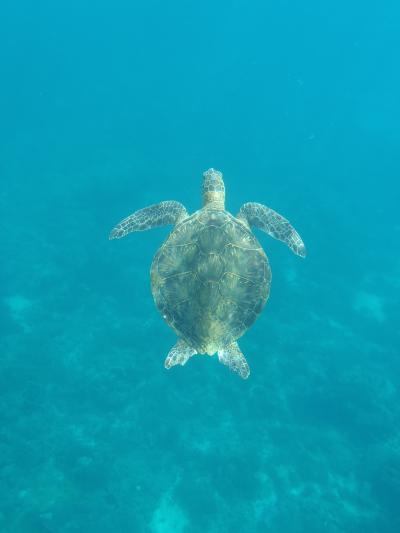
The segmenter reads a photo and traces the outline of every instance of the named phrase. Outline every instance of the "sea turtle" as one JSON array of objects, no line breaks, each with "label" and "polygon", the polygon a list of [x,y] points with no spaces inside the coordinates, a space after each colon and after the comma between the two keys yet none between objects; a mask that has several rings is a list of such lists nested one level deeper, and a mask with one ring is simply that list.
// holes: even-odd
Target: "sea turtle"
[{"label": "sea turtle", "polygon": [[157,307],[165,321],[177,334],[178,340],[168,354],[164,365],[168,369],[177,364],[184,365],[192,355],[199,354],[218,355],[219,361],[237,373],[243,378],[247,378],[250,372],[248,364],[238,345],[237,341],[254,322],[263,308],[269,296],[271,277],[271,272],[266,254],[250,229],[255,227],[282,241],[297,255],[305,257],[306,251],[302,240],[297,232],[286,219],[271,209],[259,203],[245,203],[235,218],[225,208],[225,189],[221,172],[211,168],[203,173],[203,208],[190,215],[182,204],[176,201],[166,201],[138,210],[115,226],[110,235],[110,239],[119,239],[133,232],[171,224],[175,227],[154,257],[151,267],[151,289]]}]

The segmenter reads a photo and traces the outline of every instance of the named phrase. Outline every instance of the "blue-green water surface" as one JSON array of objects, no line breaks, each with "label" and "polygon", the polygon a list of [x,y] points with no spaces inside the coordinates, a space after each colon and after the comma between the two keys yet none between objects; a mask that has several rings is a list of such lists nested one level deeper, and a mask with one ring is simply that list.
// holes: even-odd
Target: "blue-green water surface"
[{"label": "blue-green water surface", "polygon": [[[394,0],[343,0],[211,1],[3,0],[0,7],[0,533],[395,533],[400,531],[400,305],[400,126],[400,7]],[[255,230],[269,258],[273,274],[271,297],[260,318],[240,342],[252,370],[246,382],[219,363],[216,357],[193,357],[185,366],[164,370],[163,362],[176,337],[153,306],[148,275],[152,257],[171,229],[166,227],[109,242],[108,232],[120,219],[139,208],[164,200],[179,200],[192,212],[201,206],[201,175],[210,166],[224,171],[228,208],[234,215],[246,200],[264,203],[289,218],[307,244],[307,259],[296,258],[284,245]]]}]

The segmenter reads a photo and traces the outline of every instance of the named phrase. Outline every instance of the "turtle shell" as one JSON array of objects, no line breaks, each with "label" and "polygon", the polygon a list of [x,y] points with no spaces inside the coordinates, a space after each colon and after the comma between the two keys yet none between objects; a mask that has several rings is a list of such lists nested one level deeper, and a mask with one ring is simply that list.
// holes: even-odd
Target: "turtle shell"
[{"label": "turtle shell", "polygon": [[269,293],[271,278],[271,273],[267,257],[256,238],[246,226],[226,211],[219,211],[208,209],[201,209],[176,226],[154,257],[151,269],[151,282],[153,296],[157,307],[165,320],[178,336],[184,340],[199,353],[212,354],[236,340],[252,325],[266,303]]}]

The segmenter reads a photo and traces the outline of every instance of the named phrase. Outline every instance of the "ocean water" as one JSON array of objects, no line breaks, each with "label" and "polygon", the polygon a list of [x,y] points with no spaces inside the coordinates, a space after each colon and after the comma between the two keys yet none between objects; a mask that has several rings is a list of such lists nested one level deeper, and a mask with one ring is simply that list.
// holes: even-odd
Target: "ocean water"
[{"label": "ocean water", "polygon": [[[398,2],[366,0],[186,1],[2,0],[0,10],[0,533],[278,533],[394,533],[400,531],[400,303],[400,125],[400,10]],[[239,342],[252,370],[248,380],[242,380],[213,357],[193,357],[185,366],[164,370],[163,362],[176,337],[154,307],[148,275],[152,257],[172,228],[166,227],[130,235],[119,241],[108,241],[109,231],[119,220],[141,207],[164,200],[179,200],[191,213],[201,206],[201,173],[211,166],[224,172],[227,209],[235,215],[244,201],[260,201],[286,216],[300,233],[309,251],[305,261],[295,256],[284,245],[254,230],[269,257],[273,275],[270,300],[258,320]]]}]

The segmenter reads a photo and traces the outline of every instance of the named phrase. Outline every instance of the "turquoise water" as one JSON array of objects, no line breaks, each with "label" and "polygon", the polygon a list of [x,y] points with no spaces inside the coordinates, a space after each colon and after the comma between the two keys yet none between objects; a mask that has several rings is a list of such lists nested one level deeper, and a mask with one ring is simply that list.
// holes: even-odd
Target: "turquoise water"
[{"label": "turquoise water", "polygon": [[[173,2],[40,1],[3,1],[0,8],[0,221],[1,227],[0,312],[0,531],[6,533],[204,533],[266,532],[277,533],[390,533],[400,531],[400,353],[399,314],[400,279],[399,238],[400,113],[399,92],[400,10],[396,1],[289,1]],[[273,276],[270,300],[260,318],[240,341],[253,373],[244,381],[213,358],[193,357],[185,366],[164,370],[163,360],[176,339],[153,305],[149,281],[151,259],[171,228],[130,235],[120,241],[108,241],[108,232],[120,219],[139,208],[164,200],[179,200],[192,212],[201,206],[201,175],[210,166],[224,171],[228,208],[234,215],[246,200],[264,203],[289,218],[304,239],[309,253],[305,261],[293,255],[284,245],[255,230],[270,259]]]}]

